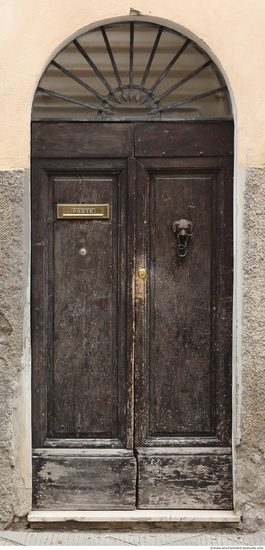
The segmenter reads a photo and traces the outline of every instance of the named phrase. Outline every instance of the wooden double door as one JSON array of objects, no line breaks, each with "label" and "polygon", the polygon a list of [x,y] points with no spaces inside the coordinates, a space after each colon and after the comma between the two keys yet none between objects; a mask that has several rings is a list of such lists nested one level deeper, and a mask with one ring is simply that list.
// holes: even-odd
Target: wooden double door
[{"label": "wooden double door", "polygon": [[[232,509],[231,427],[232,236],[232,199],[233,123],[226,121],[187,123],[32,123],[32,297],[33,411],[33,508],[47,510],[161,509]],[[64,205],[70,215],[58,216],[58,205]]]}]

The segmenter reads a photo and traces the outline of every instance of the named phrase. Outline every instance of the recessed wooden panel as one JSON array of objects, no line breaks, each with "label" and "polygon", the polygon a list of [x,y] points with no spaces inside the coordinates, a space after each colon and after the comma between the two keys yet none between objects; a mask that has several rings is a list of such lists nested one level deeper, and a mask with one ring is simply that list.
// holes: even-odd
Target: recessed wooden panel
[{"label": "recessed wooden panel", "polygon": [[82,123],[34,123],[32,126],[32,152],[34,157],[45,158],[123,158],[127,158],[133,154],[133,143],[134,129],[132,125],[128,124],[102,124],[92,123],[88,124]]},{"label": "recessed wooden panel", "polygon": [[178,157],[233,156],[233,122],[225,122],[193,123],[155,123],[151,125],[140,123],[136,125],[135,134],[135,155],[138,157]]},{"label": "recessed wooden panel", "polygon": [[54,317],[53,402],[54,425],[51,429],[51,435],[65,434],[72,437],[82,434],[93,436],[117,437],[117,380],[117,370],[118,366],[117,345],[118,286],[117,275],[120,258],[118,254],[118,229],[117,225],[118,191],[118,176],[109,176],[74,178],[53,178],[54,192],[54,208],[56,213],[57,203],[71,201],[81,204],[87,201],[98,203],[110,202],[111,216],[109,220],[58,220],[55,216],[54,227],[54,255],[53,298]]},{"label": "recessed wooden panel", "polygon": [[144,509],[229,509],[233,508],[232,479],[232,458],[230,449],[220,451],[216,453],[214,449],[205,453],[201,448],[199,453],[193,452],[186,447],[185,454],[178,454],[177,449],[170,448],[163,451],[159,454],[152,453],[151,449],[147,451],[143,450],[138,451],[138,507]]},{"label": "recessed wooden panel", "polygon": [[[209,175],[197,174],[176,175],[159,174],[151,177],[150,182],[150,312],[150,413],[151,417],[150,435],[176,435],[198,433],[210,434],[211,430],[211,372],[214,368],[214,362],[211,363],[211,339],[213,332],[211,318],[213,298],[211,284],[213,263],[212,252],[212,240],[215,236],[215,230],[212,226],[212,199],[215,187],[214,178]],[[172,230],[173,222],[182,218],[192,221],[193,227],[193,235],[188,242],[188,251],[186,257],[180,259],[177,253],[177,239]]]},{"label": "recessed wooden panel", "polygon": [[119,453],[103,451],[102,453],[98,452],[96,456],[89,452],[73,456],[69,452],[64,456],[61,450],[61,457],[47,453],[43,456],[33,455],[33,475],[34,479],[33,500],[33,508],[45,510],[92,510],[117,509],[135,509],[136,461],[132,453],[121,451]]}]

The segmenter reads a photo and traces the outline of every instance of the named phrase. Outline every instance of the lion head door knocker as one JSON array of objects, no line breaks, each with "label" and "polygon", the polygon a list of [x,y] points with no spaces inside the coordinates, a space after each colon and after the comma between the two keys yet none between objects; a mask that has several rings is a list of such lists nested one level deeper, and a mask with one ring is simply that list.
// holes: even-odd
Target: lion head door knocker
[{"label": "lion head door knocker", "polygon": [[192,238],[193,234],[193,224],[192,222],[185,219],[180,219],[172,224],[173,233],[176,235],[178,244],[177,245],[177,253],[180,258],[184,258],[187,254],[187,247],[189,238]]}]

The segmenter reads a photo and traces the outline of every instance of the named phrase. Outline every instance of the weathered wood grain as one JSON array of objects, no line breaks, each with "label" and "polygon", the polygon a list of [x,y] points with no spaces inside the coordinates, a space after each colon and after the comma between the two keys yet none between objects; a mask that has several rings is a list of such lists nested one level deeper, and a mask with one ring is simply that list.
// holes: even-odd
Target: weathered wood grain
[{"label": "weathered wood grain", "polygon": [[233,122],[210,122],[206,123],[199,122],[192,123],[182,122],[180,123],[171,123],[163,124],[155,123],[151,125],[143,123],[136,124],[135,133],[135,155],[138,157],[190,157],[233,156]]},{"label": "weathered wood grain", "polygon": [[129,124],[112,124],[104,123],[100,124],[92,123],[66,123],[36,122],[32,124],[32,151],[33,157],[46,158],[124,158],[130,157],[133,151],[132,145],[133,143],[134,130],[133,126]]},{"label": "weathered wood grain", "polygon": [[47,267],[48,260],[47,255],[47,210],[38,206],[48,203],[48,175],[33,161],[32,168],[32,179],[34,183],[32,186],[32,221],[33,225],[32,238],[32,270],[31,275],[32,279],[31,294],[32,354],[34,361],[33,365],[32,388],[32,395],[34,398],[32,401],[32,433],[34,446],[40,446],[47,437],[47,368],[42,368],[43,360],[46,367],[47,347],[47,326],[48,304],[47,296],[48,292]]},{"label": "weathered wood grain", "polygon": [[[40,508],[58,509],[62,506],[78,509],[130,507],[135,506],[136,468],[133,454],[124,456],[124,447],[132,448],[132,357],[128,347],[126,327],[127,319],[127,296],[131,291],[131,265],[127,250],[127,240],[132,233],[128,229],[127,213],[128,181],[127,157],[132,151],[132,128],[123,124],[119,131],[97,126],[93,129],[88,125],[71,125],[34,127],[34,162],[32,206],[32,223],[33,245],[32,249],[33,281],[32,307],[33,331],[33,441],[37,446],[61,448],[58,456],[33,457],[33,484],[36,490],[34,498]],[[56,207],[58,203],[108,203],[110,207],[110,218],[106,220],[57,220]],[[46,477],[39,474],[44,462],[51,465],[51,477],[62,458],[60,477],[50,484]],[[73,457],[64,455],[71,448],[80,452]],[[93,452],[102,446],[100,458]],[[102,484],[102,496],[96,493]],[[80,456],[85,448],[89,455]],[[112,447],[117,449],[117,455],[113,455]],[[128,329],[130,341],[132,328]],[[89,497],[85,500],[88,488]]]},{"label": "weathered wood grain", "polygon": [[[137,164],[137,193],[138,233],[136,257],[147,267],[148,276],[136,301],[136,375],[135,379],[136,411],[136,447],[144,444],[149,446],[164,445],[185,445],[185,436],[188,444],[203,445],[207,435],[209,444],[231,445],[231,356],[232,282],[232,209],[226,202],[232,205],[232,160],[207,158],[198,159],[184,159],[174,168],[174,159],[142,159]],[[176,256],[176,239],[172,231],[172,221],[184,216],[194,222],[194,236],[189,242],[187,256],[181,260]]]},{"label": "weathered wood grain", "polygon": [[[137,491],[141,508],[195,508],[229,509],[232,505],[231,438],[232,225],[232,176],[233,126],[231,122],[190,124],[185,123],[137,124],[33,123],[32,249],[33,439],[36,449],[33,460],[34,506],[39,509],[67,510],[134,509]],[[110,203],[110,220],[56,220],[56,207],[57,203]],[[177,259],[172,223],[183,217],[192,220],[194,237],[188,242],[188,255],[182,259]],[[137,277],[140,267],[147,268],[147,279]],[[138,457],[138,479],[133,449]]]},{"label": "weathered wood grain", "polygon": [[[232,158],[226,146],[232,143],[232,126],[210,126],[202,131],[198,125],[187,130],[184,124],[178,135],[177,125],[161,126],[155,137],[145,128],[136,127],[137,185],[136,253],[137,265],[146,267],[148,275],[144,283],[137,283],[136,302],[135,394],[135,442],[137,453],[143,445],[148,447],[148,453],[138,453],[138,506],[142,508],[205,508],[226,509],[232,507],[232,482],[231,453],[223,449],[231,444],[231,356],[232,282]],[[176,253],[176,240],[172,230],[172,222],[185,217],[193,223],[193,237],[188,244],[188,255],[180,260]],[[199,159],[196,151],[204,132],[210,131]],[[212,446],[204,455],[202,446],[221,445],[218,456]],[[188,445],[195,445],[196,454],[189,452]],[[185,446],[178,457],[178,445]],[[167,451],[163,457],[163,446]]]},{"label": "weathered wood grain", "polygon": [[[211,369],[214,369],[214,363],[211,359],[211,337],[214,330],[211,307],[212,302],[216,299],[211,292],[212,241],[216,232],[213,226],[216,222],[216,218],[212,220],[212,199],[215,187],[212,175],[187,173],[182,175],[175,172],[169,174],[161,172],[151,176],[149,185],[150,247],[150,292],[149,296],[150,322],[150,361],[149,365],[150,387],[150,435],[211,434],[213,429],[211,414]],[[193,223],[193,235],[188,244],[187,256],[182,258],[177,257],[177,240],[172,230],[173,221],[185,218]]]},{"label": "weathered wood grain", "polygon": [[58,456],[42,457],[33,455],[33,475],[34,479],[33,494],[33,509],[52,510],[88,510],[121,509],[135,509],[136,461],[132,453],[122,457],[106,455],[102,452],[102,456],[80,456],[70,457]]},{"label": "weathered wood grain", "polygon": [[172,449],[167,453],[159,455],[138,451],[138,478],[139,482],[138,493],[138,507],[144,509],[232,509],[233,505],[232,494],[232,459],[231,454],[215,454],[213,450],[211,454],[204,454],[202,449],[200,454],[190,454],[186,447],[186,453],[178,455],[178,451]]},{"label": "weathered wood grain", "polygon": [[54,239],[50,246],[54,251],[52,291],[53,299],[53,383],[53,412],[54,424],[50,430],[50,436],[66,434],[82,434],[91,437],[96,436],[117,437],[118,353],[117,314],[119,310],[117,273],[120,263],[117,216],[118,186],[117,177],[111,175],[76,178],[53,177],[54,197],[54,204],[63,203],[80,204],[84,203],[101,204],[108,203],[110,207],[110,220],[104,220],[54,220]]}]

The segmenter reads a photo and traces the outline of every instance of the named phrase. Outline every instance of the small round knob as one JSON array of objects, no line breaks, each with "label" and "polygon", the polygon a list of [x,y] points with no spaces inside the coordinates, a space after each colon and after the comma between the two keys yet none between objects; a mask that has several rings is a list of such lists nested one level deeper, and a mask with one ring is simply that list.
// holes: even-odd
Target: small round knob
[{"label": "small round knob", "polygon": [[138,272],[138,276],[142,279],[145,279],[147,275],[147,272],[145,268],[140,268]]}]

